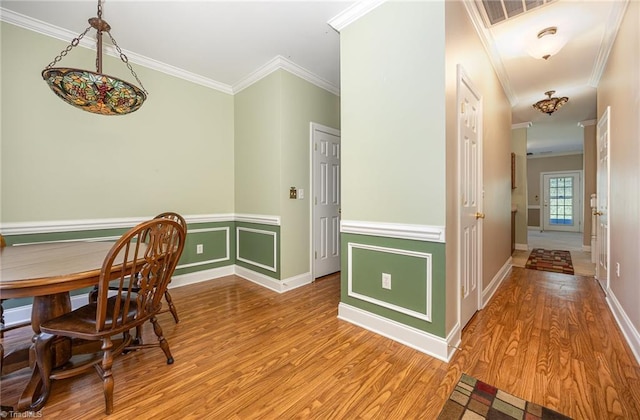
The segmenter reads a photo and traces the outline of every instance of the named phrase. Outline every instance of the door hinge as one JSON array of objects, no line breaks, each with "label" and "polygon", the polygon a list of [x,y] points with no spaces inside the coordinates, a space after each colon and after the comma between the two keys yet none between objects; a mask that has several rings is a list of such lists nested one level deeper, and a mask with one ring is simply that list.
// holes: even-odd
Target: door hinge
[{"label": "door hinge", "polygon": [[317,259],[317,251],[315,251],[314,254],[315,259]]},{"label": "door hinge", "polygon": [[317,151],[318,149],[318,144],[316,143],[314,143],[314,151]]}]

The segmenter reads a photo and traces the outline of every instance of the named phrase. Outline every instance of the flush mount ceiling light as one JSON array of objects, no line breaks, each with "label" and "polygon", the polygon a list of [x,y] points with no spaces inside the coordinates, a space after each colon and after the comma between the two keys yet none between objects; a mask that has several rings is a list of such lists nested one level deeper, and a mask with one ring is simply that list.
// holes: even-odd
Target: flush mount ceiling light
[{"label": "flush mount ceiling light", "polygon": [[547,60],[552,56],[558,53],[563,48],[567,41],[563,36],[558,35],[558,28],[554,26],[552,27],[548,27],[539,31],[536,38],[530,42],[527,48],[528,54],[537,59],[543,59]]},{"label": "flush mount ceiling light", "polygon": [[560,97],[562,98],[552,97],[555,92],[556,91],[552,90],[544,93],[549,97],[539,101],[533,104],[533,108],[543,113],[550,115],[554,113],[566,103],[570,99],[567,97]]},{"label": "flush mount ceiling light", "polygon": [[[97,12],[99,16],[88,19],[90,26],[67,46],[42,72],[42,76],[54,93],[66,102],[76,107],[92,113],[104,115],[124,115],[138,110],[146,99],[148,93],[122,51],[110,33],[111,27],[102,17],[102,2],[99,0]],[[97,29],[97,47],[96,72],[74,68],[58,67],[53,67],[75,47],[91,28]],[[104,31],[108,34],[120,58],[140,85],[140,88],[123,80],[102,73],[102,35]]]}]

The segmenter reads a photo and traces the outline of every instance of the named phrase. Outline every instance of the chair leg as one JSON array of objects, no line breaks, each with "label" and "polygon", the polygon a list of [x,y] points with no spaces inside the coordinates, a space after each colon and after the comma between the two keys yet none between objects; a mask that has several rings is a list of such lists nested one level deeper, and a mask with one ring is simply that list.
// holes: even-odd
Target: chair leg
[{"label": "chair leg", "polygon": [[95,365],[98,371],[103,380],[103,386],[105,402],[105,413],[110,415],[113,411],[113,400],[114,380],[112,374],[113,357],[112,352],[113,343],[110,337],[104,337],[102,346],[103,356],[101,365]]},{"label": "chair leg", "polygon": [[174,319],[175,323],[179,323],[179,319],[175,305],[173,303],[172,298],[168,290],[166,290],[165,293],[165,298],[168,304],[169,308],[170,311]]},{"label": "chair leg", "polygon": [[4,315],[4,311],[2,303],[3,303],[3,300],[0,299],[0,339],[4,338],[4,322],[5,324]]},{"label": "chair leg", "polygon": [[163,333],[161,328],[155,316],[153,316],[150,320],[153,326],[155,334],[158,338],[159,344],[165,355],[167,359],[167,364],[173,364],[174,360],[171,353],[167,340],[163,337]]},{"label": "chair leg", "polygon": [[98,289],[98,287],[97,285],[93,287],[93,289],[89,292],[88,297],[88,302],[89,304],[98,302],[97,301]]},{"label": "chair leg", "polygon": [[142,331],[143,325],[137,325],[136,328],[136,336],[133,342],[134,345],[138,345],[139,346],[143,345]]}]

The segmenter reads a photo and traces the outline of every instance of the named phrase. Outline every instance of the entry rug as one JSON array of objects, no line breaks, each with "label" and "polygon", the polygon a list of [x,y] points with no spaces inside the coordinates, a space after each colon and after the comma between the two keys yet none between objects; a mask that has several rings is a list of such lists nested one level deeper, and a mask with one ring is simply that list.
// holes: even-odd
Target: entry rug
[{"label": "entry rug", "polygon": [[572,263],[570,251],[554,250],[548,250],[537,248],[532,250],[525,266],[526,268],[531,269],[568,274],[574,274],[574,269]]},{"label": "entry rug", "polygon": [[502,391],[470,376],[462,374],[461,378],[440,413],[438,420],[486,419],[491,420],[508,420],[512,419],[531,420],[570,420],[572,419],[548,408],[524,400]]}]

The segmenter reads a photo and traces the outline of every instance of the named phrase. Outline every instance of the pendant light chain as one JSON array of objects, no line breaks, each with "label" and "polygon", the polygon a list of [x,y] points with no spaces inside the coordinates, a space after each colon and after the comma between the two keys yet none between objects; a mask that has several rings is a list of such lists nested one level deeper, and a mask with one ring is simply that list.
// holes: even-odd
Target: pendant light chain
[{"label": "pendant light chain", "polygon": [[136,73],[133,69],[127,57],[122,51],[113,37],[109,31],[108,34],[111,40],[113,45],[119,54],[120,59],[123,61],[131,73],[137,81],[144,92],[148,95],[148,93],[144,87],[141,81]]},{"label": "pendant light chain", "polygon": [[88,32],[92,27],[90,26],[85,29],[86,30],[77,37],[73,39],[71,43],[57,56],[55,58],[45,69],[50,69],[72,50],[72,49],[78,45],[80,41]]}]

